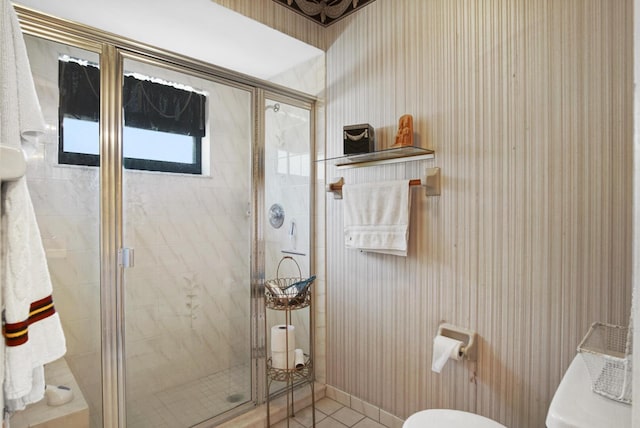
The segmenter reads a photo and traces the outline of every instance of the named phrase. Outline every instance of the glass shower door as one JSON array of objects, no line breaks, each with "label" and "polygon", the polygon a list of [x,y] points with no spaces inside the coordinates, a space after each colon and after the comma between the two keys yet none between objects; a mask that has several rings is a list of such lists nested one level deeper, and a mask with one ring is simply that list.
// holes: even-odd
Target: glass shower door
[{"label": "glass shower door", "polygon": [[[66,385],[73,389],[76,408],[87,406],[91,428],[102,427],[101,331],[100,244],[100,167],[84,161],[88,157],[97,157],[99,152],[98,118],[89,115],[71,114],[70,110],[80,105],[97,110],[100,86],[88,91],[71,91],[63,85],[75,65],[84,64],[97,69],[100,59],[100,53],[67,44],[54,42],[37,36],[25,35],[25,42],[40,104],[47,127],[46,133],[25,147],[28,159],[27,180],[52,281],[54,303],[61,320],[66,340],[67,350],[65,357],[45,366],[46,383]],[[11,426],[26,426],[34,417],[35,408],[28,407],[25,411],[16,413],[11,420]],[[69,124],[75,120],[72,116],[82,117],[85,127],[79,132]],[[74,81],[85,89],[90,83],[84,74]],[[65,115],[61,105],[68,107]],[[75,165],[69,158],[75,158]]]},{"label": "glass shower door", "polygon": [[[311,167],[312,141],[311,106],[273,94],[267,94],[264,101],[264,163],[265,207],[268,219],[264,234],[266,279],[308,277],[314,274],[312,260],[312,195],[313,171]],[[310,307],[305,309],[292,311],[287,321],[283,311],[266,310],[266,334],[270,337],[272,327],[288,322],[294,327],[295,347],[302,350],[304,354],[313,355],[313,336]],[[269,383],[269,394],[276,395],[287,386],[285,382],[274,381]],[[272,349],[267,347],[268,355],[272,356]],[[271,345],[271,337],[267,342]]]},{"label": "glass shower door", "polygon": [[253,400],[252,383],[250,262],[252,246],[251,228],[252,174],[251,156],[252,138],[252,93],[244,88],[231,86],[154,63],[125,58],[123,102],[124,108],[123,153],[124,244],[135,251],[132,267],[125,268],[124,297],[126,427],[190,427],[215,417]]}]

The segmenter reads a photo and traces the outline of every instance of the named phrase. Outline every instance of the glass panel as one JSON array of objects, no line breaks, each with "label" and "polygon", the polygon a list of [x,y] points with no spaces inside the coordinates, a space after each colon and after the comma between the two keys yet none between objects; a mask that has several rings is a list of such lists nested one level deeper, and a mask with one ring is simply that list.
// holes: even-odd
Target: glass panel
[{"label": "glass panel", "polygon": [[171,162],[190,163],[194,163],[194,155],[193,151],[194,137],[165,132],[154,131],[131,127],[125,127],[123,137],[128,143],[125,148],[124,156],[128,158],[144,159]]},{"label": "glass panel", "polygon": [[79,153],[99,155],[99,122],[88,121],[70,118],[64,118],[63,123],[64,141],[65,151]]},{"label": "glass panel", "polygon": [[[73,389],[76,405],[89,408],[90,426],[95,428],[102,427],[102,401],[100,319],[100,252],[99,229],[100,206],[99,201],[99,168],[57,165],[58,140],[58,59],[64,55],[99,63],[99,54],[30,36],[24,37],[40,103],[48,128],[46,134],[35,143],[27,146],[28,163],[27,180],[42,238],[53,283],[53,294],[55,307],[60,316],[65,334],[67,349],[65,357],[45,367],[46,384],[67,385]],[[28,418],[34,407],[14,415],[11,421],[12,426],[23,426],[19,418]]]},{"label": "glass panel", "polygon": [[[123,154],[127,158],[143,159],[170,162],[193,163],[194,159],[193,147],[194,143],[194,137],[170,133],[130,127],[124,127],[124,139],[130,142]],[[75,119],[66,117],[63,125],[65,151],[77,153],[99,155],[99,122]]]},{"label": "glass panel", "polygon": [[[135,73],[194,88],[206,94],[206,131],[202,141],[203,175],[194,175],[124,170],[125,246],[135,249],[135,266],[125,269],[125,312],[126,418],[128,428],[145,427],[188,427],[214,417],[252,400],[250,329],[251,181],[252,97],[250,92],[164,68],[128,59],[124,63],[125,74]],[[125,133],[123,144],[125,154],[136,137]]]},{"label": "glass panel", "polygon": [[[265,280],[284,278],[307,278],[311,275],[310,268],[310,241],[311,219],[310,205],[311,185],[311,131],[310,110],[280,101],[266,99],[264,108],[265,114],[265,204],[268,222],[265,228]],[[292,310],[290,320],[295,332],[295,348],[302,349],[305,354],[311,355],[310,324],[310,309]],[[273,326],[286,323],[284,311],[267,310],[267,332],[269,336]],[[278,391],[286,385],[282,382],[273,381],[270,386],[270,393]],[[286,255],[294,259],[283,259]]]}]

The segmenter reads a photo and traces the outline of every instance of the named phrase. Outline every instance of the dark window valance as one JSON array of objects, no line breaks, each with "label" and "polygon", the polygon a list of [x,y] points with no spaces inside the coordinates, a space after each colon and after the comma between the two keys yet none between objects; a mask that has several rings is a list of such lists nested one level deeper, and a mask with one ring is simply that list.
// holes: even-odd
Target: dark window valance
[{"label": "dark window valance", "polygon": [[59,61],[59,102],[60,116],[72,117],[77,119],[97,122],[99,120],[100,92],[100,76],[98,68],[90,65],[84,66],[74,62]]},{"label": "dark window valance", "polygon": [[[204,138],[205,132],[205,110],[206,96],[195,92],[130,76],[125,76],[123,92],[124,119],[126,126]],[[83,65],[76,62],[60,60],[59,65],[60,113],[61,117],[71,117],[83,120],[98,121],[100,100],[99,96],[100,78],[99,69],[91,65]]]}]

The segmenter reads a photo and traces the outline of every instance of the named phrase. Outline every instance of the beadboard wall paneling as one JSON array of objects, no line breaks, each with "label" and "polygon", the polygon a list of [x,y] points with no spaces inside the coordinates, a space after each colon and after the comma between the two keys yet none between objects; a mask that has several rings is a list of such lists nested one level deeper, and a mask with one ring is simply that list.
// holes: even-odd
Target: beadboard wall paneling
[{"label": "beadboard wall paneling", "polygon": [[[418,145],[436,150],[436,159],[339,171],[327,165],[326,178],[344,176],[347,183],[421,177],[426,167],[439,166],[442,170],[442,196],[427,198],[419,189],[413,189],[409,257],[405,258],[345,250],[342,239],[343,202],[326,196],[326,267],[327,383],[403,418],[424,408],[445,407],[477,412],[512,428],[543,427],[550,400],[579,343],[593,321],[628,324],[631,296],[632,56],[632,0],[498,0],[478,2],[474,0],[379,0],[327,29],[326,153],[328,158],[342,154],[342,126],[367,122],[376,128],[379,149],[392,145],[400,115],[412,113]],[[441,320],[476,330],[480,337],[478,363],[450,362],[439,376],[430,370],[433,337]]]}]

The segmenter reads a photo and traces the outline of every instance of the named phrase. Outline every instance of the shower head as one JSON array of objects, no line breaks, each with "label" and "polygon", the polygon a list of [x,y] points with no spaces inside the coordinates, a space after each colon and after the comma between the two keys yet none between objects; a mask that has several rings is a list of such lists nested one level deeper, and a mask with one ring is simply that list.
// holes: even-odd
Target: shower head
[{"label": "shower head", "polygon": [[273,111],[277,113],[280,109],[280,104],[278,103],[276,103],[272,105],[267,105],[264,110],[273,109]]}]

